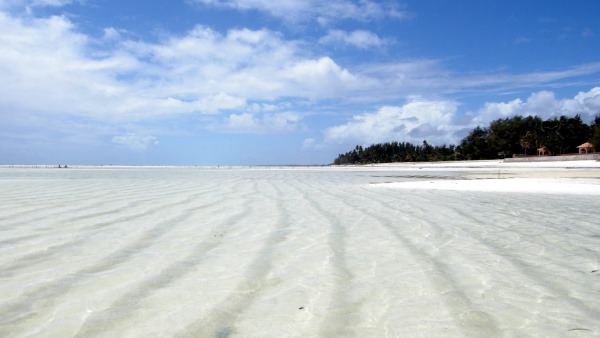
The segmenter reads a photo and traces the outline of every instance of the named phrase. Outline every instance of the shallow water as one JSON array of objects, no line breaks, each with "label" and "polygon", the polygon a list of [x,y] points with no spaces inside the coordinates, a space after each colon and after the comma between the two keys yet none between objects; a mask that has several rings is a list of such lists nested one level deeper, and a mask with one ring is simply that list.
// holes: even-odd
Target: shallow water
[{"label": "shallow water", "polygon": [[261,336],[284,337],[507,336],[600,336],[600,213],[596,196],[391,189],[376,188],[371,183],[451,177],[459,177],[462,173],[331,168],[244,168],[222,169],[196,168],[108,168],[34,169],[0,168],[0,337],[176,336],[191,337]]}]

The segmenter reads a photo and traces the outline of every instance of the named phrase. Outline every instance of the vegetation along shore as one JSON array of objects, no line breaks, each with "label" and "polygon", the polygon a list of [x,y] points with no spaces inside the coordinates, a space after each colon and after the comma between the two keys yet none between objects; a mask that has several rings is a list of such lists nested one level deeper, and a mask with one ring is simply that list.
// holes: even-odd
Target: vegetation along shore
[{"label": "vegetation along shore", "polygon": [[576,152],[579,145],[586,142],[596,145],[600,145],[600,116],[596,116],[591,124],[586,124],[579,115],[572,117],[561,116],[543,120],[539,116],[516,117],[493,120],[487,128],[476,127],[457,145],[445,145],[438,146],[429,144],[425,139],[421,145],[417,145],[407,142],[391,142],[375,144],[364,148],[358,144],[353,150],[338,156],[334,161],[335,165],[377,163],[406,162],[441,161],[472,160],[498,159],[510,157],[517,155],[532,155],[537,154],[537,149],[546,148],[551,155],[558,155]]}]

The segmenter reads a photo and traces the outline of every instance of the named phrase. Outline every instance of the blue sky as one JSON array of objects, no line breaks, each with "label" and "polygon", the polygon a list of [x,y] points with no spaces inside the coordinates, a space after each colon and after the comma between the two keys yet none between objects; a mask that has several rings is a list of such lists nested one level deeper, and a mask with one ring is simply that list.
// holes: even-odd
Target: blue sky
[{"label": "blue sky", "polygon": [[562,1],[520,0],[487,1],[443,0],[380,1],[368,0],[180,0],[3,0],[0,9],[0,164],[59,164],[206,165],[326,164],[355,146],[390,141],[456,143],[477,125],[486,125],[493,120],[518,114],[545,117],[580,114],[587,123],[600,112],[600,2],[593,0]]}]

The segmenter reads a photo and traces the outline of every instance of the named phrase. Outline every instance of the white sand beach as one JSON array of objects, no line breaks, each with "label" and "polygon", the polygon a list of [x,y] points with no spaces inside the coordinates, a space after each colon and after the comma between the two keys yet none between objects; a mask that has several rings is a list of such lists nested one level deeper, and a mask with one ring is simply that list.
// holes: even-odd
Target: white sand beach
[{"label": "white sand beach", "polygon": [[600,161],[522,163],[480,162],[422,163],[335,167],[202,168],[149,168],[73,167],[66,169],[0,167],[0,337],[472,337],[600,337]]}]

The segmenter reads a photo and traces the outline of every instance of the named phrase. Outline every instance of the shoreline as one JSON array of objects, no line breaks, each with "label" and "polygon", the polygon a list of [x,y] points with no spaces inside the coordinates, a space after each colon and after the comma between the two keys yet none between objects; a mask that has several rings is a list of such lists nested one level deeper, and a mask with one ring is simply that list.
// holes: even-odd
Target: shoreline
[{"label": "shoreline", "polygon": [[476,160],[454,161],[418,162],[402,162],[359,164],[347,164],[343,165],[327,164],[287,164],[243,165],[131,165],[109,164],[80,165],[76,164],[71,165],[67,163],[68,167],[58,168],[59,164],[0,164],[0,169],[10,168],[55,169],[113,169],[144,168],[164,169],[171,168],[175,169],[179,168],[192,169],[196,168],[201,169],[225,169],[256,168],[260,169],[277,168],[288,168],[292,169],[297,168],[401,168],[442,168],[446,169],[457,168],[520,168],[524,167],[531,168],[600,168],[600,160],[590,159],[564,160],[555,159],[543,161],[512,161],[512,159],[496,159],[494,160]]}]

